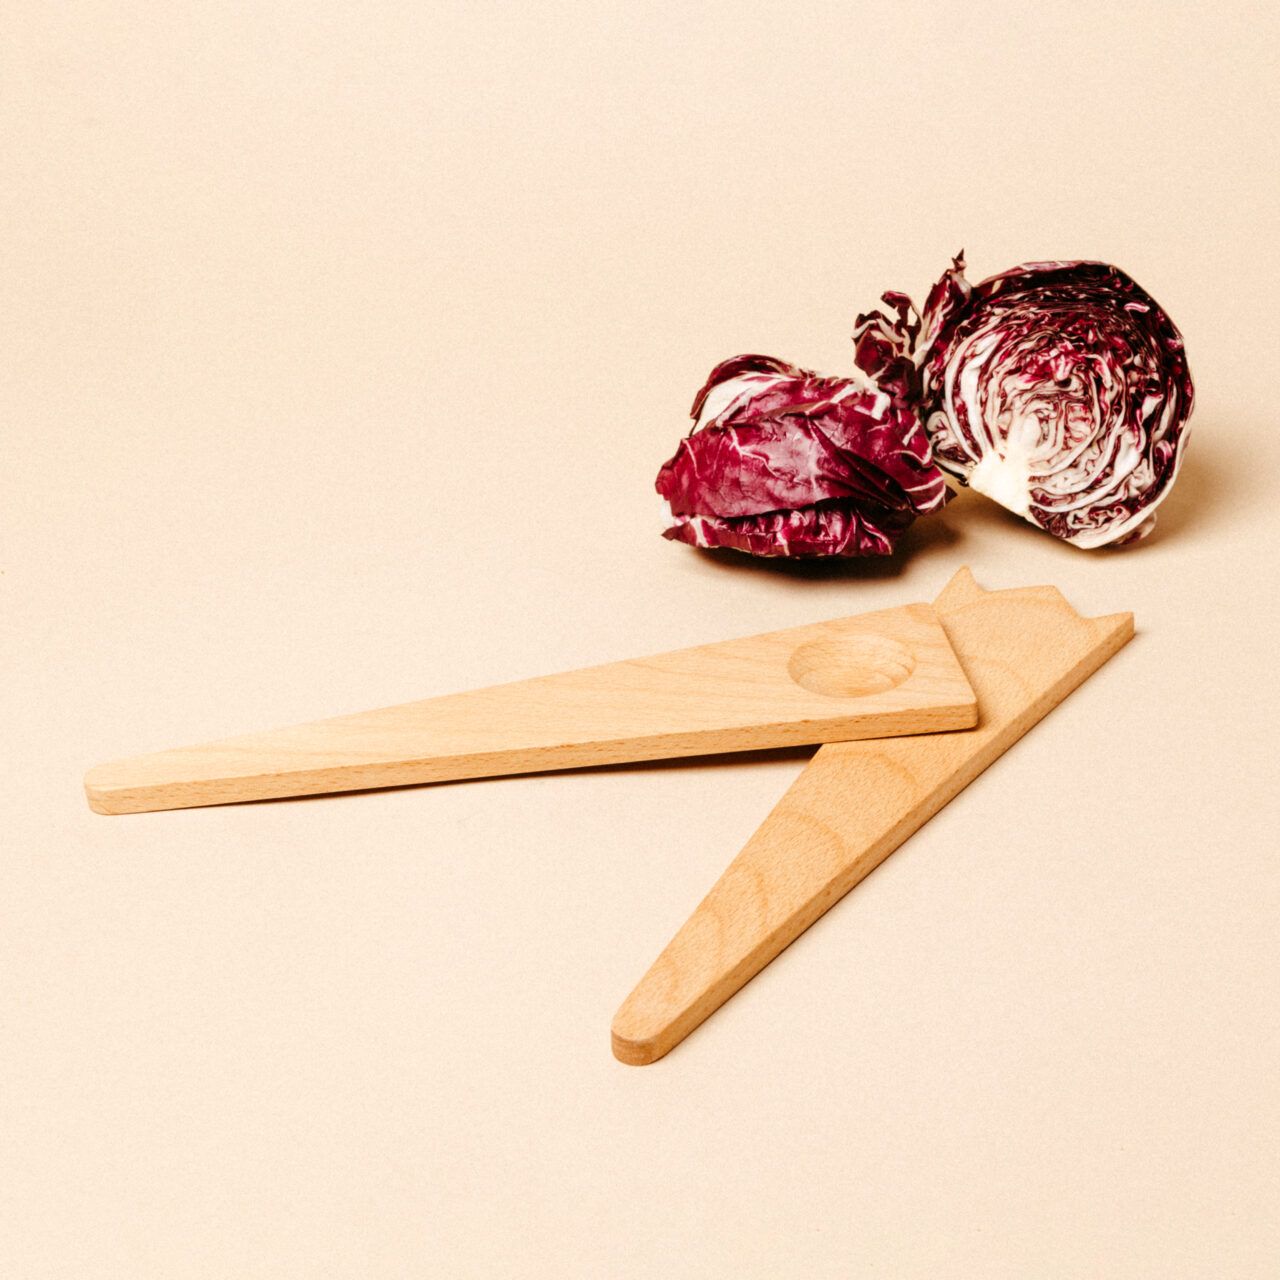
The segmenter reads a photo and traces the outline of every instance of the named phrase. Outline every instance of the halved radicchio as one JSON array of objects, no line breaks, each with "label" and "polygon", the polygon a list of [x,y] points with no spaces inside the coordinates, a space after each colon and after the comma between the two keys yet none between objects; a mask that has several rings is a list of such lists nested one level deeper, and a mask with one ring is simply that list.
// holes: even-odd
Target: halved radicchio
[{"label": "halved radicchio", "polygon": [[936,465],[916,410],[898,396],[860,381],[820,376],[769,356],[741,355],[718,364],[696,397],[691,412],[695,426],[657,475],[656,488],[668,505],[672,521],[663,536],[701,547],[730,547],[753,555],[789,557],[887,555],[915,517],[939,509],[951,495]]},{"label": "halved radicchio", "polygon": [[854,331],[855,361],[866,373],[915,393],[939,466],[1065,542],[1086,548],[1131,541],[1151,532],[1156,507],[1167,496],[1181,461],[1194,394],[1181,335],[1164,310],[1121,269],[1096,261],[1029,262],[971,286],[965,279],[963,253],[932,289],[921,313],[900,292],[882,297],[891,311],[859,316]]}]

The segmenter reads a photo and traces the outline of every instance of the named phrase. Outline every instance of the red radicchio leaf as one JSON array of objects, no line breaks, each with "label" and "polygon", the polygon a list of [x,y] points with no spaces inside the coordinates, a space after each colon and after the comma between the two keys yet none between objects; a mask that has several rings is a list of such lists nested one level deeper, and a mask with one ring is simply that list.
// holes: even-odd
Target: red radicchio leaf
[{"label": "red radicchio leaf", "polygon": [[663,536],[703,547],[730,547],[760,556],[844,556],[889,554],[915,516],[936,510],[950,498],[915,409],[886,391],[846,379],[820,376],[771,357],[744,354],[718,365],[693,401],[694,429],[660,471],[655,485],[669,506],[672,522]]},{"label": "red radicchio leaf", "polygon": [[[895,321],[880,313],[860,318],[855,329],[855,358],[861,366],[882,330],[913,354],[921,411],[940,466],[1058,538],[1086,549],[1145,537],[1176,476],[1186,442],[1194,392],[1181,335],[1164,310],[1121,269],[1099,262],[1041,262],[1024,264],[970,287],[964,279],[962,255],[932,290],[913,334],[902,317]],[[885,295],[896,310],[899,295]]]}]

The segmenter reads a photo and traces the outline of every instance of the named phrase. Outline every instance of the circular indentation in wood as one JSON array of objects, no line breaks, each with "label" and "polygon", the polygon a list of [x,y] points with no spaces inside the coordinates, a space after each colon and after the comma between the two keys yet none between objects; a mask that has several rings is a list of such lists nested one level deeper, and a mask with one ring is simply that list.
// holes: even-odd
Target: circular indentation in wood
[{"label": "circular indentation in wood", "polygon": [[788,664],[789,675],[800,685],[811,692],[833,697],[856,697],[888,690],[903,682],[915,667],[915,658],[909,649],[897,641],[874,633],[813,641],[795,650]]}]

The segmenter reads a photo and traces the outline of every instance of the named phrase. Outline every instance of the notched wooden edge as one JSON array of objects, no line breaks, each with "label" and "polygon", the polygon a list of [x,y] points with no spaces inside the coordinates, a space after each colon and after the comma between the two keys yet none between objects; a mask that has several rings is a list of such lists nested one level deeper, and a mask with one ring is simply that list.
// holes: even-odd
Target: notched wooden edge
[{"label": "notched wooden edge", "polygon": [[961,566],[934,599],[934,606],[944,617],[946,612],[965,606],[987,596],[996,595],[1013,599],[1036,599],[1061,605],[1072,616],[1102,632],[1116,632],[1128,640],[1134,633],[1134,616],[1130,611],[1094,617],[1083,615],[1068,601],[1059,588],[1049,584],[992,590],[983,587],[976,581],[970,566]]}]

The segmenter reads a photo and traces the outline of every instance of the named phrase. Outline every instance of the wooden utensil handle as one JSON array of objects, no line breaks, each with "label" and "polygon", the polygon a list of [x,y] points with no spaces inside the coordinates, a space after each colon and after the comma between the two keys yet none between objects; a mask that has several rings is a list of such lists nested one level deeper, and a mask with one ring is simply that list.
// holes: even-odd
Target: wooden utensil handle
[{"label": "wooden utensil handle", "polygon": [[663,758],[965,728],[976,721],[975,696],[930,605],[909,606],[443,697],[105,764],[91,771],[84,782],[91,807],[104,814],[175,808]]}]

